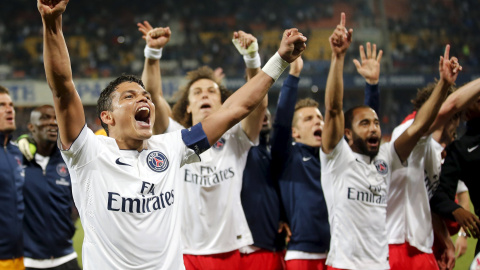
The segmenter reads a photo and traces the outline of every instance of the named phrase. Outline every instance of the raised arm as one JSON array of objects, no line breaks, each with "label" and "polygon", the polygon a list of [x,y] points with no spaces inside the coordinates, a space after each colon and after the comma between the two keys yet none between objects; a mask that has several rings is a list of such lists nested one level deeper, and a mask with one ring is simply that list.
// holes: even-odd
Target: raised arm
[{"label": "raised arm", "polygon": [[325,122],[322,134],[322,149],[326,154],[330,153],[343,137],[344,133],[343,95],[343,70],[346,51],[351,44],[353,31],[352,29],[347,31],[345,24],[345,13],[341,13],[341,19],[340,23],[329,38],[330,46],[332,50],[332,57],[331,64],[327,80],[325,95]]},{"label": "raised arm", "polygon": [[361,76],[365,78],[366,83],[365,92],[365,99],[364,104],[370,107],[375,110],[378,115],[379,113],[380,104],[379,95],[379,91],[378,87],[380,72],[380,63],[383,53],[382,49],[379,51],[377,57],[376,44],[373,44],[373,49],[369,41],[366,45],[366,54],[363,45],[359,45],[359,49],[361,62],[355,59],[353,61],[356,67],[357,71]]},{"label": "raised arm", "polygon": [[52,91],[55,109],[61,142],[64,149],[68,149],[81,131],[85,124],[85,118],[83,106],[80,98],[75,88],[72,78],[71,64],[62,29],[62,15],[69,1],[65,0],[56,1],[38,0],[37,6],[42,18],[43,25],[44,47],[43,51],[45,71],[48,84]]},{"label": "raised arm", "polygon": [[[256,38],[250,34],[240,30],[233,33],[233,37],[232,42],[243,57],[246,65],[246,70],[247,80],[251,80],[261,70],[260,67],[261,66],[260,57],[258,53],[258,43]],[[263,120],[268,103],[268,95],[265,95],[265,97],[256,109],[251,112],[248,116],[241,121],[242,128],[251,141],[255,141],[258,137],[262,126]]]},{"label": "raised arm", "polygon": [[458,72],[461,68],[455,56],[450,59],[449,55],[450,47],[451,46],[447,45],[445,51],[444,57],[440,57],[439,66],[440,79],[434,89],[431,95],[419,110],[414,121],[410,127],[403,133],[399,137],[394,143],[395,149],[401,161],[405,161],[420,138],[427,133],[437,114],[446,96],[449,87],[453,85],[458,75]]},{"label": "raised arm", "polygon": [[[292,144],[292,123],[295,111],[295,105],[297,100],[298,86],[300,74],[303,67],[303,62],[302,57],[298,57],[295,61],[291,63],[290,68],[289,75],[282,85],[279,96],[275,116],[275,120],[273,123],[273,128],[272,137],[270,141],[271,144],[272,168],[278,168],[284,165],[288,158],[288,154],[291,150]],[[278,180],[278,174],[279,170],[272,170],[273,179]]]},{"label": "raised arm", "polygon": [[227,99],[220,108],[220,109],[202,121],[203,130],[207,136],[210,145],[216,142],[221,136],[225,132],[234,125],[239,122],[255,109],[263,99],[274,82],[281,74],[286,67],[298,57],[302,54],[306,47],[305,43],[306,39],[297,29],[290,29],[285,31],[278,51],[255,77],[250,80]]},{"label": "raised arm", "polygon": [[474,102],[475,102],[480,95],[480,78],[479,78],[461,87],[456,91],[450,95],[448,97],[442,105],[440,109],[437,117],[431,127],[429,131],[434,131],[439,127],[446,124],[450,120],[453,115],[459,112],[464,110]]},{"label": "raised arm", "polygon": [[169,41],[171,36],[171,31],[169,27],[161,28],[153,28],[147,20],[142,23],[137,24],[139,31],[143,34],[142,38],[146,40],[145,59],[144,69],[142,75],[142,81],[144,82],[146,90],[151,94],[153,104],[154,102],[156,108],[155,113],[155,122],[153,128],[154,135],[164,133],[168,126],[169,122],[169,118],[172,114],[171,108],[167,101],[164,99],[162,87],[160,64],[160,59],[162,54],[163,48]]}]

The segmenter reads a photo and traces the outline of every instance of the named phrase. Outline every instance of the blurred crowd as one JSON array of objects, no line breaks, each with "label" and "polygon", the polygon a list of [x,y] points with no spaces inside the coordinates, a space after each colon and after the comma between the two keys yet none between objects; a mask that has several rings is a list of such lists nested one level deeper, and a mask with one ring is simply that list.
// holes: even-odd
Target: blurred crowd
[{"label": "blurred crowd", "polygon": [[[276,51],[276,42],[283,29],[297,26],[309,39],[309,48],[306,52],[305,76],[326,73],[329,62],[329,49],[327,40],[331,26],[338,22],[332,15],[342,11],[352,14],[347,20],[356,30],[375,29],[376,36],[382,36],[381,27],[387,21],[388,45],[382,44],[382,38],[376,42],[385,52],[386,57],[390,57],[392,65],[385,66],[385,73],[425,72],[430,74],[437,68],[433,63],[448,39],[466,72],[474,72],[479,70],[475,53],[480,47],[480,37],[471,34],[471,29],[479,28],[479,10],[475,8],[476,0],[467,0],[457,3],[452,0],[431,0],[425,1],[401,0],[395,5],[386,2],[384,8],[386,17],[382,19],[380,1],[345,0],[341,1],[284,0],[278,1],[259,1],[249,0],[236,2],[179,0],[145,1],[104,0],[100,2],[71,1],[72,11],[65,15],[65,27],[64,31],[71,54],[74,77],[86,78],[112,77],[122,73],[140,74],[143,65],[143,42],[135,24],[146,19],[156,26],[170,26],[173,34],[172,39],[162,58],[162,71],[165,76],[180,75],[201,65],[224,68],[226,76],[243,77],[244,69],[242,59],[236,57],[231,41],[232,32],[238,28],[254,34],[259,38],[260,53],[264,61]],[[34,5],[28,0],[3,0],[0,12],[0,79],[44,79],[40,17]],[[352,49],[346,59],[350,60],[357,56],[357,52]],[[355,73],[353,66],[347,67],[346,72]]]}]

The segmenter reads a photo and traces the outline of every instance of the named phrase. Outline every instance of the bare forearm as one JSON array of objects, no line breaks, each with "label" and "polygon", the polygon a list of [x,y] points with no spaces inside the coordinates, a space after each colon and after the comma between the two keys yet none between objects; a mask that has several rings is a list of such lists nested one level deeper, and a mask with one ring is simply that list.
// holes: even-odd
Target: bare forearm
[{"label": "bare forearm", "polygon": [[476,79],[463,86],[449,96],[442,105],[440,109],[437,117],[432,125],[430,130],[434,130],[440,126],[444,124],[455,114],[465,109],[480,96],[480,79]]},{"label": "bare forearm", "polygon": [[343,73],[344,57],[332,57],[332,60],[326,86],[325,101],[325,124],[322,135],[322,148],[325,153],[330,153],[342,138],[344,134],[343,98]]},{"label": "bare forearm", "polygon": [[457,194],[458,202],[459,205],[467,211],[470,211],[470,200],[468,191],[467,191]]},{"label": "bare forearm", "polygon": [[55,97],[59,98],[67,94],[62,90],[68,89],[67,84],[73,84],[72,79],[72,74],[70,60],[65,41],[62,30],[62,17],[60,16],[52,21],[43,20],[44,38],[44,63],[47,80]]},{"label": "bare forearm", "polygon": [[146,58],[145,60],[144,67],[142,75],[142,80],[144,84],[147,91],[153,96],[159,96],[157,95],[163,96],[163,94],[161,86],[161,77],[159,60]]},{"label": "bare forearm", "polygon": [[215,143],[223,133],[239,122],[257,108],[264,98],[272,84],[274,83],[273,79],[261,70],[257,75],[240,88],[225,101],[220,109],[216,112],[202,121],[203,128],[208,138],[210,144]]},{"label": "bare forearm", "polygon": [[450,85],[446,83],[442,80],[439,80],[432,93],[430,97],[423,105],[419,110],[417,114],[414,123],[411,125],[417,128],[411,131],[419,134],[419,138],[424,135],[432,124],[435,119],[440,108],[447,94]]},{"label": "bare forearm", "polygon": [[341,111],[343,106],[343,74],[344,60],[344,56],[332,56],[332,58],[326,86],[325,103],[326,111]]},{"label": "bare forearm", "polygon": [[242,120],[241,125],[242,123],[242,128],[248,137],[251,141],[255,141],[258,137],[262,128],[263,121],[265,114],[266,109],[268,105],[268,95],[265,95],[264,99],[259,104],[246,118]]},{"label": "bare forearm", "polygon": [[146,58],[142,75],[142,81],[144,82],[146,90],[150,93],[152,97],[152,101],[156,107],[155,119],[154,128],[154,134],[161,134],[167,129],[169,121],[168,117],[171,116],[171,109],[167,101],[164,99],[161,78],[160,65],[159,60],[155,59],[150,59]]},{"label": "bare forearm", "polygon": [[274,82],[272,78],[262,71],[260,71],[255,77],[250,80],[243,86],[239,89],[226,100],[222,107],[228,108],[234,110],[244,111],[240,117],[243,118],[255,109],[263,100],[269,89]]},{"label": "bare forearm", "polygon": [[418,111],[415,119],[411,126],[394,142],[397,154],[401,161],[405,161],[408,157],[420,138],[427,133],[435,118],[448,90],[449,85],[440,80],[435,87],[431,95]]},{"label": "bare forearm", "polygon": [[448,230],[442,218],[436,214],[432,213],[432,224],[434,233],[437,238],[441,240],[441,244],[446,246],[447,238],[449,239],[450,236],[449,235]]},{"label": "bare forearm", "polygon": [[260,67],[256,68],[248,68],[246,69],[247,81],[252,79],[256,74],[258,74],[261,69],[260,68]]}]

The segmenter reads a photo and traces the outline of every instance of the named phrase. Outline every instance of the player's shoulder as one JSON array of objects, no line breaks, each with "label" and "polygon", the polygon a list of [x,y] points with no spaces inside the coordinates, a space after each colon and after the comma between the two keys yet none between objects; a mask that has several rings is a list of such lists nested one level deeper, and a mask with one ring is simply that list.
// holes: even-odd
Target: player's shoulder
[{"label": "player's shoulder", "polygon": [[177,130],[167,133],[165,133],[151,136],[147,141],[148,143],[148,149],[165,148],[173,148],[176,146],[184,146],[184,144],[182,140],[181,130]]}]

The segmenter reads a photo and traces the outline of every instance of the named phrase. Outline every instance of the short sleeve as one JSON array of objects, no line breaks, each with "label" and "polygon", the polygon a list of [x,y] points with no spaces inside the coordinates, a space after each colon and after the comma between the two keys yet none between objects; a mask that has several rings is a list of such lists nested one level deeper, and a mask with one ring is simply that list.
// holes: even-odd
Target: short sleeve
[{"label": "short sleeve", "polygon": [[468,190],[468,189],[464,182],[460,180],[458,180],[457,190],[456,193],[459,194],[465,192],[469,191]]},{"label": "short sleeve", "polygon": [[339,169],[344,170],[347,163],[355,158],[352,153],[349,146],[343,137],[329,154],[325,154],[321,148],[320,155],[321,162],[322,168],[322,173],[330,173]]},{"label": "short sleeve", "polygon": [[108,137],[95,135],[92,130],[91,130],[85,125],[78,136],[71,145],[69,149],[63,149],[61,141],[58,135],[57,143],[59,148],[66,163],[72,168],[84,166],[101,154],[104,148],[103,147],[104,143],[101,142],[104,140],[114,140]]}]

